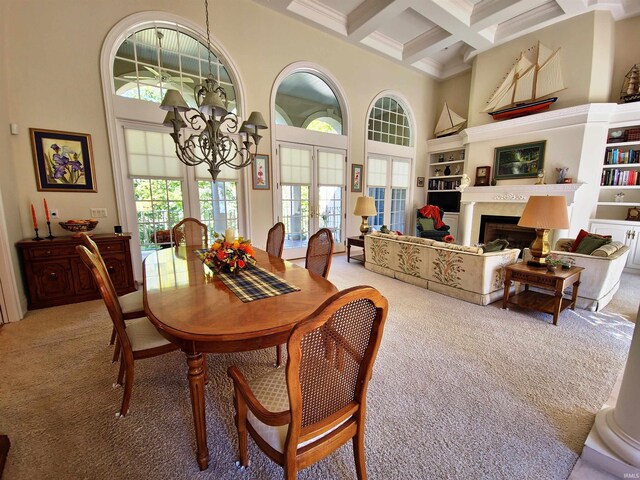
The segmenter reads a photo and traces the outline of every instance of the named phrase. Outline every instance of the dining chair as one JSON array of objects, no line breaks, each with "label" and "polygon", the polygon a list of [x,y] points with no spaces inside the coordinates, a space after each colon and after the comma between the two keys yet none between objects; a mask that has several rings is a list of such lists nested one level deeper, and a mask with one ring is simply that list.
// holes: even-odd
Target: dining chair
[{"label": "dining chair", "polygon": [[173,239],[176,245],[197,245],[208,246],[208,230],[206,224],[195,218],[188,217],[182,220],[173,227],[172,230]]},{"label": "dining chair", "polygon": [[[331,231],[326,228],[322,228],[309,238],[306,254],[305,263],[305,268],[325,278],[328,277],[332,259],[333,251],[333,237]],[[282,349],[282,345],[276,345],[276,367],[281,367]]]},{"label": "dining chair", "polygon": [[134,378],[134,364],[135,360],[157,356],[179,349],[176,345],[164,338],[146,316],[129,320],[125,323],[121,306],[110,278],[103,262],[87,248],[83,245],[77,245],[76,250],[84,263],[89,267],[107,308],[115,329],[121,349],[120,358],[120,367],[116,386],[122,385],[124,379],[124,389],[123,398],[120,410],[115,416],[124,417],[128,412]]},{"label": "dining chair", "polygon": [[266,250],[269,254],[277,257],[282,258],[285,234],[285,227],[282,222],[278,222],[270,229],[268,233],[266,246]]},{"label": "dining chair", "polygon": [[235,421],[238,433],[239,459],[238,465],[245,469],[248,465],[247,431],[268,457],[283,467],[286,479],[296,479],[297,472],[327,456],[352,439],[357,478],[366,479],[364,441],[367,388],[381,339],[388,309],[388,302],[374,287],[358,286],[336,293],[313,313],[294,328],[287,342],[289,355],[286,369],[275,369],[260,378],[247,380],[237,367],[231,366],[227,371],[234,384]]},{"label": "dining chair", "polygon": [[333,237],[331,231],[326,228],[322,228],[309,238],[305,262],[305,268],[325,278],[328,277],[332,259],[333,251]]},{"label": "dining chair", "polygon": [[[124,320],[134,319],[145,316],[143,301],[143,290],[138,290],[118,297],[118,301],[121,305]],[[100,253],[98,245],[84,232],[79,236],[82,242],[98,259],[102,264],[104,269],[109,273],[110,270]],[[109,345],[116,343],[112,360],[113,363],[118,359],[120,351],[119,342],[117,342],[115,325],[112,329]]]}]

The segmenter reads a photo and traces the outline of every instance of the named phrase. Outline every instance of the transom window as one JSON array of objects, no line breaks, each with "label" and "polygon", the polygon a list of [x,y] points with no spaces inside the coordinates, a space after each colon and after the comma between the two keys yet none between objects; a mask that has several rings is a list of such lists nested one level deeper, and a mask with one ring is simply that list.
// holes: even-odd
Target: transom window
[{"label": "transom window", "polygon": [[[191,35],[183,31],[179,26],[164,24],[143,29],[129,35],[119,47],[113,61],[113,79],[116,95],[160,103],[167,89],[179,90],[189,105],[195,107],[194,87],[202,82],[209,74],[209,54],[206,46]],[[236,107],[236,95],[230,75],[216,54],[211,52],[211,73],[225,90],[228,103],[228,110],[234,111]]]},{"label": "transom window", "polygon": [[380,97],[370,112],[368,123],[368,139],[385,143],[404,146],[411,146],[411,132],[409,119],[400,103],[391,97]]},{"label": "transom window", "polygon": [[276,96],[276,124],[293,126],[309,130],[342,135],[343,125],[342,113],[339,102],[332,88],[320,77],[308,72],[295,72],[285,78],[278,88]]}]

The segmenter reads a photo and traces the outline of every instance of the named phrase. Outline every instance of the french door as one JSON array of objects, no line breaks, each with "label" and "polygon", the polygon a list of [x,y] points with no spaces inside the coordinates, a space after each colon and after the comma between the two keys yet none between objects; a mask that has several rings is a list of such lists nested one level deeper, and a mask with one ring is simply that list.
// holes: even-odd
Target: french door
[{"label": "french door", "polygon": [[277,154],[279,164],[278,205],[278,218],[285,226],[284,258],[300,258],[305,256],[309,237],[322,228],[327,228],[332,232],[334,241],[334,252],[344,251],[345,193],[346,165],[346,154],[344,150],[290,143],[278,143]]}]

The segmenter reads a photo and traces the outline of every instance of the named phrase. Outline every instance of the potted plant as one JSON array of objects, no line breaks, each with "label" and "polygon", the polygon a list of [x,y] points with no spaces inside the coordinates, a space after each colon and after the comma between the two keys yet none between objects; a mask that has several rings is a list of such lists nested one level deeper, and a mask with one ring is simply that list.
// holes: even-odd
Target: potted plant
[{"label": "potted plant", "polygon": [[574,259],[569,257],[563,257],[553,253],[546,256],[545,263],[549,271],[554,271],[560,267],[563,269],[570,269],[574,263]]}]

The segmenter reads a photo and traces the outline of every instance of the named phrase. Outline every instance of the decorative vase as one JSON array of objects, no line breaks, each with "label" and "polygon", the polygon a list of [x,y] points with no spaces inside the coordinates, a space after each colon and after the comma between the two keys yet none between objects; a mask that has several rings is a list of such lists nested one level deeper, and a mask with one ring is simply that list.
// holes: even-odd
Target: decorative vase
[{"label": "decorative vase", "polygon": [[447,165],[444,170],[444,175],[449,175],[451,174],[451,170],[450,166]]},{"label": "decorative vase", "polygon": [[558,267],[557,265],[547,264],[546,263],[546,267],[549,272],[554,272],[556,271]]}]

